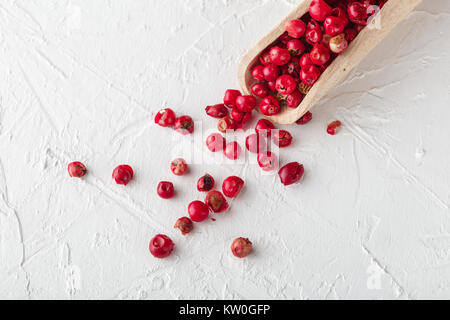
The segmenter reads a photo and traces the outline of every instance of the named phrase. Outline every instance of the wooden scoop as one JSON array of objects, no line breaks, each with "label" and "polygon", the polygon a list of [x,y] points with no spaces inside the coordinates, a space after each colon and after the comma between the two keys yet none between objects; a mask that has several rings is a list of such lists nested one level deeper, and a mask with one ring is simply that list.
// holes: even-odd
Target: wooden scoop
[{"label": "wooden scoop", "polygon": [[[292,124],[305,114],[309,110],[346,76],[350,71],[362,61],[364,57],[402,21],[406,18],[409,14],[423,0],[389,0],[384,6],[370,25],[363,29],[356,38],[349,46],[344,53],[337,57],[321,76],[304,98],[301,104],[295,109],[283,107],[278,115],[267,117],[276,123],[283,124]],[[251,94],[251,86],[257,81],[253,79],[251,72],[252,68],[258,63],[260,54],[268,47],[278,39],[285,31],[284,27],[285,23],[291,20],[299,18],[308,12],[309,6],[312,0],[304,0],[268,34],[264,37],[243,57],[239,67],[238,76],[241,87],[246,94]]]}]

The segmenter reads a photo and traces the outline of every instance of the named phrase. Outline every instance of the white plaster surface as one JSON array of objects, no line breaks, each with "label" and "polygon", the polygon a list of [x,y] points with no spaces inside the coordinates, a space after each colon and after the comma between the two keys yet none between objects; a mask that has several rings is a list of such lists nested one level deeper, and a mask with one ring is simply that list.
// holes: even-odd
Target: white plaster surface
[{"label": "white plaster surface", "polygon": [[[199,127],[194,138],[174,136],[170,130],[155,126],[151,117],[164,105],[203,121],[203,130],[214,128],[216,122],[205,116],[204,106],[220,102],[226,88],[237,88],[236,71],[240,57],[298,3],[293,0],[73,0],[1,0],[0,5],[0,298],[49,299],[352,299],[391,299],[450,298],[450,2],[446,0],[427,0],[380,45],[350,76],[313,110],[314,118],[308,126],[289,126],[296,143],[281,154],[282,163],[301,161],[307,172],[302,183],[290,188],[282,187],[276,176],[262,176],[255,163],[221,165],[196,162],[188,177],[173,177],[167,167],[177,147],[195,140],[195,151],[203,142]],[[231,210],[212,221],[197,225],[194,233],[184,238],[172,226],[178,217],[185,215],[188,202],[204,197],[195,190],[196,179],[207,171],[220,182],[231,173],[243,176],[247,182],[244,194],[231,203]],[[148,252],[148,240],[157,233],[167,233],[176,243],[176,252],[167,260],[155,260]],[[244,261],[233,258],[228,247],[237,236],[248,236],[254,243],[255,253]],[[126,188],[113,184],[111,170],[122,162],[133,166],[137,178]],[[170,178],[178,190],[177,198],[167,202],[156,197],[156,183]],[[87,164],[90,173],[83,179],[70,179],[66,171],[67,163],[78,159]],[[326,123],[337,118],[345,124],[336,137],[325,134]]]}]

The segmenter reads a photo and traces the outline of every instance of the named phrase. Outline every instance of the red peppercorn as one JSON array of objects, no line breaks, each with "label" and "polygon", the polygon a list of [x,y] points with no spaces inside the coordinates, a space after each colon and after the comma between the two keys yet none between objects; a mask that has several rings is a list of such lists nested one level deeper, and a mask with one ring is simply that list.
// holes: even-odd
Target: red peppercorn
[{"label": "red peppercorn", "polygon": [[327,128],[327,133],[331,135],[335,135],[340,127],[341,127],[342,123],[339,121],[335,121],[331,123],[330,123]]},{"label": "red peppercorn", "polygon": [[249,152],[258,154],[259,153],[265,151],[267,147],[267,145],[266,141],[263,136],[261,136],[258,134],[250,134],[246,139],[246,147]]},{"label": "red peppercorn", "polygon": [[302,177],[304,173],[304,169],[303,165],[302,165],[297,162],[293,162],[286,165],[280,169],[278,174],[283,185],[287,186],[298,182]]},{"label": "red peppercorn", "polygon": [[267,81],[275,81],[278,77],[280,74],[280,70],[276,65],[270,64],[264,67],[264,79]]},{"label": "red peppercorn", "polygon": [[315,44],[313,48],[310,53],[310,58],[313,63],[317,65],[325,65],[329,60],[331,56],[330,54],[330,50],[328,48],[321,44]]},{"label": "red peppercorn", "polygon": [[323,21],[329,16],[332,14],[332,8],[323,0],[313,0],[310,5],[309,9],[309,13],[312,18],[317,21]]},{"label": "red peppercorn", "polygon": [[207,148],[212,152],[216,152],[221,151],[224,149],[226,143],[224,137],[221,135],[217,133],[216,133],[209,135],[206,141]]},{"label": "red peppercorn", "polygon": [[243,118],[245,113],[242,112],[235,107],[234,109],[233,107],[231,114],[231,118],[237,123],[241,122]]},{"label": "red peppercorn", "polygon": [[191,219],[195,222],[201,222],[207,219],[209,215],[209,209],[207,205],[203,202],[197,200],[190,203],[188,207],[188,212]]},{"label": "red peppercorn", "polygon": [[236,106],[240,111],[245,113],[250,112],[256,107],[257,102],[255,97],[251,95],[243,95],[245,96],[241,96],[236,99]]},{"label": "red peppercorn", "polygon": [[[332,62],[332,59],[330,59],[326,64],[319,66],[317,66],[321,72],[322,73],[329,67]],[[330,53],[331,55],[331,50]],[[329,49],[328,47],[327,49]]]},{"label": "red peppercorn", "polygon": [[162,127],[166,127],[174,125],[176,116],[175,117],[175,112],[169,108],[168,108],[160,110],[156,115],[155,118],[155,123]]},{"label": "red peppercorn", "polygon": [[312,45],[317,44],[321,42],[323,37],[323,33],[321,27],[316,21],[312,20],[308,23],[307,28],[307,30],[305,36],[307,42]]},{"label": "red peppercorn", "polygon": [[241,92],[238,90],[234,90],[230,89],[225,92],[224,101],[225,106],[226,106],[230,108],[237,106],[235,105],[237,97],[241,96]]},{"label": "red peppercorn", "polygon": [[297,84],[293,77],[289,75],[281,75],[276,81],[276,88],[277,92],[283,95],[287,95],[290,94],[296,90]]},{"label": "red peppercorn", "polygon": [[259,66],[254,67],[252,71],[252,75],[255,80],[259,81],[263,81],[265,77],[264,76],[264,71],[263,73],[264,67],[263,65],[257,65]]},{"label": "red peppercorn", "polygon": [[358,24],[354,25],[354,27],[357,33],[359,34],[365,27],[366,26],[361,24]]},{"label": "red peppercorn", "polygon": [[296,124],[300,125],[304,125],[308,123],[312,120],[312,113],[308,111],[308,112],[303,115],[299,120],[297,120]]},{"label": "red peppercorn", "polygon": [[267,84],[268,87],[271,92],[275,92],[276,90],[276,82],[274,81],[268,81]]},{"label": "red peppercorn", "polygon": [[353,41],[356,37],[357,35],[357,31],[353,28],[347,28],[344,30],[345,38],[348,42],[349,42]]},{"label": "red peppercorn", "polygon": [[173,183],[165,181],[163,181],[159,183],[157,188],[157,192],[160,197],[164,199],[169,199],[173,197],[174,195],[174,188]]},{"label": "red peppercorn", "polygon": [[215,182],[214,178],[210,175],[208,174],[206,174],[200,178],[199,179],[197,183],[197,187],[198,191],[202,192],[206,192],[211,190],[214,188]]},{"label": "red peppercorn", "polygon": [[271,131],[271,130],[275,129],[275,125],[274,127],[273,123],[266,119],[260,119],[257,123],[255,127],[255,132],[260,135],[263,136],[269,136]]},{"label": "red peppercorn", "polygon": [[260,98],[264,98],[268,96],[269,94],[269,90],[265,84],[261,83],[255,83],[251,88],[252,94]]},{"label": "red peppercorn", "polygon": [[174,127],[176,131],[183,135],[191,134],[194,130],[194,123],[191,117],[184,115],[186,116],[182,116],[176,119]]},{"label": "red peppercorn", "polygon": [[320,70],[315,66],[312,65],[302,69],[300,74],[300,78],[302,82],[308,86],[313,86],[315,83],[319,78],[321,74]]},{"label": "red peppercorn", "polygon": [[326,47],[330,46],[329,45],[330,39],[333,37],[327,34],[326,33],[323,37],[321,44],[325,46]]},{"label": "red peppercorn", "polygon": [[174,226],[174,228],[178,229],[181,231],[182,235],[186,235],[190,233],[194,229],[194,225],[192,220],[187,217],[182,217],[177,220]]},{"label": "red peppercorn", "polygon": [[282,67],[282,74],[284,75],[288,75],[292,76],[295,80],[299,78],[300,69],[300,58],[298,57],[293,57],[290,62],[286,65]]},{"label": "red peppercorn", "polygon": [[227,116],[223,118],[218,122],[218,130],[223,133],[227,133],[229,131],[234,131],[236,128],[236,124],[234,120],[231,117]]},{"label": "red peppercorn", "polygon": [[262,152],[258,154],[257,160],[258,164],[262,169],[264,171],[268,171],[266,172],[272,171],[278,168],[278,161],[277,157],[274,153],[270,151],[265,151],[267,152]]},{"label": "red peppercorn", "polygon": [[295,39],[291,40],[286,44],[286,47],[289,51],[291,55],[295,55],[295,56],[303,54],[306,48],[305,49],[305,45],[301,40]]},{"label": "red peppercorn", "polygon": [[290,61],[291,57],[289,50],[281,48],[277,46],[275,46],[270,49],[270,58],[273,64],[280,66],[286,64]]},{"label": "red peppercorn", "polygon": [[261,113],[267,116],[270,116],[278,114],[280,110],[280,106],[279,102],[275,97],[271,96],[267,96],[266,98],[262,99],[259,106]]},{"label": "red peppercorn", "polygon": [[252,116],[252,112],[247,112],[249,113],[245,113],[243,118],[239,124],[239,128],[245,128],[245,127],[248,123],[249,122],[250,122]]},{"label": "red peppercorn", "polygon": [[80,178],[84,176],[86,174],[87,170],[84,164],[80,162],[73,162],[68,164],[68,172],[70,177],[73,177]]},{"label": "red peppercorn", "polygon": [[188,170],[188,165],[185,160],[181,158],[177,158],[171,162],[170,167],[171,170],[174,175],[181,176],[185,174]]},{"label": "red peppercorn", "polygon": [[284,130],[277,130],[272,136],[272,140],[275,145],[281,148],[287,147],[291,145],[293,140],[292,136],[288,131]]},{"label": "red peppercorn", "polygon": [[226,196],[230,198],[234,198],[238,196],[238,195],[241,191],[245,183],[244,182],[240,177],[234,176],[232,176],[225,179],[222,185],[222,190],[225,196]]},{"label": "red peppercorn", "polygon": [[304,54],[300,59],[299,63],[301,68],[306,68],[313,65],[313,62],[311,61],[309,53],[308,54]]},{"label": "red peppercorn", "polygon": [[282,44],[286,45],[289,41],[293,39],[293,37],[289,36],[290,35],[286,32],[284,32],[278,39]]},{"label": "red peppercorn", "polygon": [[366,19],[368,18],[368,14],[367,9],[362,3],[358,2],[355,1],[348,6],[347,11],[348,16],[349,20],[357,24],[364,25],[366,25]]},{"label": "red peppercorn", "polygon": [[174,244],[172,240],[168,237],[166,235],[158,234],[151,240],[149,245],[149,249],[152,255],[157,258],[165,258],[169,256],[172,252],[174,248]]},{"label": "red peppercorn", "polygon": [[305,24],[302,20],[296,19],[291,21],[290,21],[285,24],[285,28],[288,33],[289,36],[293,38],[299,39],[305,34],[306,28]]},{"label": "red peppercorn", "polygon": [[227,107],[223,104],[216,104],[218,105],[208,106],[206,107],[206,111],[207,115],[211,116],[211,117],[220,119],[226,116],[228,116],[229,113]]},{"label": "red peppercorn", "polygon": [[338,17],[330,16],[325,19],[324,24],[324,28],[326,33],[331,36],[335,36],[339,34],[343,33],[344,30],[346,25],[346,21]]},{"label": "red peppercorn", "polygon": [[334,53],[339,54],[343,53],[347,48],[348,46],[348,42],[345,37],[345,34],[343,33],[339,35],[332,38],[331,39],[329,45],[330,50]]},{"label": "red peppercorn", "polygon": [[346,6],[343,4],[340,5],[340,6],[333,8],[332,12],[332,16],[339,18],[343,20],[345,24],[345,28],[348,25],[349,21],[347,14]]},{"label": "red peppercorn", "polygon": [[285,100],[288,107],[291,108],[296,108],[299,106],[303,99],[303,95],[301,94],[299,90],[295,90],[294,92],[288,95],[287,95]]},{"label": "red peppercorn", "polygon": [[231,246],[231,250],[234,256],[238,258],[243,258],[248,256],[252,251],[252,242],[249,241],[249,239],[240,237],[234,240]]},{"label": "red peppercorn", "polygon": [[206,196],[205,201],[205,202],[209,208],[211,210],[215,213],[221,213],[225,211],[229,208],[229,205],[227,201],[221,192],[214,190],[211,191],[210,190]]},{"label": "red peppercorn", "polygon": [[235,142],[231,142],[226,145],[224,150],[224,154],[227,158],[231,160],[235,160],[239,158],[242,152],[242,150],[238,142],[234,141]]},{"label": "red peppercorn", "polygon": [[260,59],[261,64],[265,66],[271,64],[270,55],[270,54],[269,50],[264,51],[261,55],[259,61]]},{"label": "red peppercorn", "polygon": [[129,165],[119,165],[119,166],[115,168],[112,175],[113,179],[115,179],[116,183],[121,185],[125,185],[125,186],[133,179],[134,173],[132,169]]}]

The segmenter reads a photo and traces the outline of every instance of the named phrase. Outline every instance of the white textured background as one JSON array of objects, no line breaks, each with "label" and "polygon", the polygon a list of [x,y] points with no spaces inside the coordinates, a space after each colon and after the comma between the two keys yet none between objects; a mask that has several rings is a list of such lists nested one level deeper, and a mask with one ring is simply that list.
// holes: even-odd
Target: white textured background
[{"label": "white textured background", "polygon": [[[289,126],[297,142],[282,155],[282,163],[295,160],[304,163],[307,173],[302,183],[286,190],[273,175],[261,177],[256,165],[194,165],[189,176],[175,179],[167,168],[173,154],[167,147],[175,145],[170,130],[154,126],[152,116],[164,105],[203,121],[203,129],[213,128],[216,122],[206,118],[204,106],[221,101],[225,88],[237,88],[236,71],[240,56],[298,3],[293,0],[124,0],[120,1],[104,0],[2,0],[0,4],[0,297],[35,299],[113,298],[122,299],[219,298],[333,299],[340,298],[450,298],[450,40],[450,4],[448,0],[427,0],[378,47],[338,88],[313,110],[315,120],[307,126]],[[246,176],[246,190],[232,205],[230,212],[198,226],[193,234],[183,238],[172,226],[177,218],[186,214],[187,202],[204,197],[193,188],[197,178],[207,171],[220,181],[231,173]],[[155,260],[148,252],[149,239],[159,232],[168,234],[176,243],[176,251],[168,260]],[[255,254],[246,260],[233,259],[228,247],[236,236],[247,236],[254,242]],[[133,165],[137,179],[126,188],[113,184],[111,170],[120,163]],[[165,202],[156,196],[156,183],[162,179],[171,179],[179,191],[176,199]],[[81,180],[67,178],[66,164],[77,159],[87,164],[90,174]],[[339,118],[345,126],[335,138],[324,133],[327,122]]]}]

